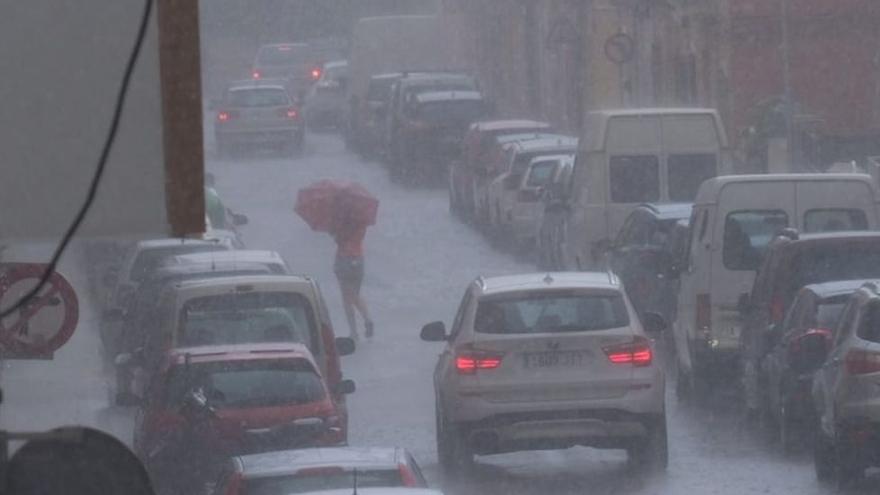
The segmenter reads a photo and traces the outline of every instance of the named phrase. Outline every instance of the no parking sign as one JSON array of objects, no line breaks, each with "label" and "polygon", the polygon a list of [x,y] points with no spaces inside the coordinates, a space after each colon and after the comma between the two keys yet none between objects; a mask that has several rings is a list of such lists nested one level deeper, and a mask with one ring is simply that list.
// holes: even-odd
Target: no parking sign
[{"label": "no parking sign", "polygon": [[[52,359],[53,353],[66,343],[74,332],[78,319],[78,299],[74,290],[68,281],[57,272],[53,272],[44,288],[33,298],[12,314],[0,320],[0,357],[7,359]],[[36,286],[48,266],[41,264],[16,263],[0,263],[0,309],[10,308],[25,294]]]}]

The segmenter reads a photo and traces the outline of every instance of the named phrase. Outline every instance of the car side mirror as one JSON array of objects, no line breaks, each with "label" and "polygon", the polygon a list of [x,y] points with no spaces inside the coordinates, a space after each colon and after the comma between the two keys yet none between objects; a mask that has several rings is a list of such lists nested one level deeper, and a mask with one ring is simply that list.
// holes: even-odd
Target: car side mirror
[{"label": "car side mirror", "polygon": [[235,226],[241,226],[249,224],[249,219],[246,215],[238,213],[234,213],[230,216],[232,216],[232,221]]},{"label": "car side mirror", "polygon": [[356,389],[355,381],[349,379],[345,379],[337,383],[334,388],[334,392],[337,394],[346,395],[354,393]]},{"label": "car side mirror", "polygon": [[420,334],[421,340],[429,342],[442,342],[448,340],[445,324],[441,321],[437,321],[428,324],[423,327]]},{"label": "car side mirror", "polygon": [[661,333],[667,330],[668,324],[663,316],[655,312],[645,312],[642,316],[642,324],[645,331],[651,334]]},{"label": "car side mirror", "polygon": [[352,338],[348,337],[337,337],[335,340],[335,344],[338,356],[346,356],[354,354],[356,349],[356,343]]},{"label": "car side mirror", "polygon": [[103,313],[103,320],[108,321],[114,322],[122,320],[124,317],[124,311],[120,308],[108,308]]}]

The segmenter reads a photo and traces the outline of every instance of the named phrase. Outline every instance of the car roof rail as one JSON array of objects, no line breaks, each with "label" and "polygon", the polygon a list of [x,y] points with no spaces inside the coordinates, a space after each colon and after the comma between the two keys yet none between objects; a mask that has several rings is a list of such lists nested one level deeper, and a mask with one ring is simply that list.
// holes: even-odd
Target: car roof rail
[{"label": "car roof rail", "polygon": [[486,281],[483,275],[479,275],[475,280],[475,282],[481,289],[485,289],[486,283]]},{"label": "car roof rail", "polygon": [[608,277],[609,283],[612,285],[618,285],[618,279],[616,275],[614,273],[610,266],[606,268],[606,273]]}]

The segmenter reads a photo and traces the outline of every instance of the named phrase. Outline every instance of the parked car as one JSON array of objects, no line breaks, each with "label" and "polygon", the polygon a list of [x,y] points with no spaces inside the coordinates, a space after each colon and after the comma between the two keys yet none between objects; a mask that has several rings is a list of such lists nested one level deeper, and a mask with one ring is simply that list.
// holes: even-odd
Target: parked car
[{"label": "parked car", "polygon": [[132,363],[133,356],[142,352],[150,337],[149,333],[155,329],[156,306],[159,296],[168,285],[189,280],[199,280],[240,275],[256,275],[271,274],[270,268],[262,264],[242,261],[237,262],[217,261],[213,262],[180,264],[167,262],[153,271],[142,281],[124,309],[114,308],[104,312],[103,321],[113,323],[120,326],[118,348],[108,349],[107,353],[113,357],[116,370],[116,385],[115,402],[119,405],[130,405],[133,400],[132,391],[133,367],[137,364],[143,367],[144,363]]},{"label": "parked car", "polygon": [[[286,275],[256,275],[182,281],[166,287],[157,298],[153,328],[146,333],[147,339],[141,356],[130,356],[127,360],[143,363],[143,376],[149,377],[168,351],[173,348],[272,342],[297,343],[304,345],[311,352],[332,391],[343,381],[340,357],[354,352],[354,342],[349,338],[335,336],[327,307],[317,282],[309,277]],[[348,428],[344,394],[333,394],[343,419],[343,427]],[[135,394],[143,395],[143,389],[136,384],[132,387]]]},{"label": "parked car", "polygon": [[[135,420],[134,451],[149,464],[153,452],[175,429],[187,427],[180,411],[188,393],[201,390],[216,415],[210,421],[212,437],[224,457],[296,447],[292,432],[288,435],[285,429],[297,420],[318,418],[327,426],[322,434],[313,440],[312,446],[337,445],[346,443],[346,434],[341,413],[332,398],[330,386],[326,383],[308,349],[300,344],[286,343],[172,349],[152,379]],[[337,385],[337,391],[351,392],[354,387],[353,382],[347,381]]]},{"label": "parked car", "polygon": [[305,138],[305,123],[299,101],[294,100],[289,94],[283,81],[273,80],[238,81],[229,85],[220,100],[212,103],[212,107],[216,112],[214,129],[217,152],[223,157],[244,145],[270,145],[291,152],[301,149]]},{"label": "parked car", "polygon": [[812,392],[818,418],[814,446],[815,469],[819,480],[835,479],[841,484],[849,484],[860,480],[864,475],[865,467],[880,466],[880,390],[878,383],[880,379],[880,292],[876,284],[866,284],[853,295],[846,307],[834,332],[832,345],[824,364],[815,374]]},{"label": "parked car", "polygon": [[639,203],[677,203],[694,201],[699,187],[703,181],[731,170],[728,142],[719,114],[715,109],[690,108],[666,109],[641,108],[637,109],[596,111],[588,113],[580,141],[571,202],[564,228],[568,231],[565,235],[564,269],[586,269],[604,264],[604,254],[625,219]]},{"label": "parked car", "polygon": [[460,157],[463,137],[469,125],[474,121],[486,117],[489,113],[488,104],[481,93],[474,91],[434,91],[416,94],[404,104],[404,108],[391,142],[392,155],[391,172],[395,177],[412,176],[437,176],[446,172],[449,162]]},{"label": "parked car", "polygon": [[809,439],[811,430],[816,423],[811,392],[814,373],[822,366],[831,344],[832,334],[851,295],[867,281],[863,280],[850,280],[810,284],[800,289],[792,302],[784,320],[770,329],[767,334],[769,351],[762,361],[758,383],[763,417],[767,418],[778,427],[780,441],[784,452],[792,452],[797,445],[805,445],[810,442],[798,442],[798,438]]},{"label": "parked car", "polygon": [[673,275],[677,270],[676,238],[672,236],[677,224],[689,221],[692,207],[690,203],[676,203],[674,204],[646,204],[638,206],[624,222],[609,253],[609,264],[616,274],[621,277],[628,296],[639,313],[648,311],[655,312],[663,316],[666,321],[672,321],[677,297],[678,277]]},{"label": "parked car", "polygon": [[546,187],[541,199],[541,216],[539,221],[538,236],[536,243],[537,256],[539,267],[546,270],[563,270],[562,253],[566,241],[564,237],[565,233],[564,225],[568,212],[572,181],[574,162],[569,165],[564,162],[562,168],[551,184]]},{"label": "parked car", "polygon": [[218,495],[244,495],[309,493],[317,491],[353,488],[356,484],[358,492],[365,488],[378,487],[401,487],[426,488],[427,483],[413,455],[401,448],[376,448],[334,447],[290,450],[233,457],[222,474],[214,492]]},{"label": "parked car", "polygon": [[[577,138],[565,136],[557,136],[551,138],[522,140],[509,143],[504,146],[504,156],[500,173],[492,179],[488,186],[487,196],[489,209],[489,221],[486,226],[489,233],[505,236],[517,233],[513,229],[513,209],[533,161],[540,157],[552,157],[561,155],[572,156],[577,150],[578,142]],[[534,198],[534,191],[529,191],[530,195]]]},{"label": "parked car", "polygon": [[309,127],[318,129],[327,128],[340,128],[344,127],[347,111],[347,103],[346,99],[348,79],[348,61],[332,61],[324,64],[320,78],[310,89],[305,100],[305,109],[306,119]]},{"label": "parked car", "polygon": [[235,250],[226,252],[197,253],[181,255],[171,257],[165,261],[165,265],[182,264],[220,264],[226,266],[234,266],[238,263],[252,263],[262,265],[268,268],[271,273],[278,274],[292,274],[289,266],[280,254],[274,251],[266,250]]},{"label": "parked car", "polygon": [[681,267],[677,317],[673,326],[682,388],[678,391],[687,393],[693,385],[714,373],[740,369],[741,334],[743,321],[738,303],[752,291],[756,271],[762,264],[768,244],[778,232],[789,226],[805,233],[845,229],[878,229],[877,192],[868,175],[850,174],[777,174],[724,176],[708,180],[700,186],[693,208],[691,234]]},{"label": "parked car", "polygon": [[743,381],[746,406],[750,411],[758,411],[765,393],[758,375],[764,359],[778,337],[777,326],[781,324],[798,290],[805,285],[833,281],[868,279],[880,279],[880,232],[841,232],[799,235],[794,229],[786,230],[770,244],[749,296],[743,298],[740,302],[740,309],[744,322],[741,337]]},{"label": "parked car", "polygon": [[[167,257],[184,253],[228,250],[231,246],[211,241],[183,239],[160,239],[140,241],[130,246],[117,272],[111,271],[105,274],[105,284],[114,288],[108,293],[108,301],[104,306],[106,311],[123,311],[128,305],[130,299],[137,289],[138,285]],[[105,352],[112,356],[119,347],[120,329],[117,321],[107,320],[101,322],[101,339]]]},{"label": "parked car", "polygon": [[519,187],[510,210],[510,230],[516,245],[525,246],[531,249],[536,246],[543,209],[542,199],[548,186],[554,183],[562,173],[573,166],[574,160],[574,153],[547,156],[541,155],[532,159],[526,172],[523,176]]},{"label": "parked car", "polygon": [[421,331],[422,340],[447,343],[434,371],[437,447],[441,465],[448,471],[471,463],[475,454],[482,455],[524,450],[566,448],[577,445],[626,449],[633,464],[666,468],[667,445],[664,373],[645,331],[658,332],[666,325],[658,314],[637,315],[616,276],[610,273],[552,273],[516,275],[475,280],[467,289],[449,333],[442,322],[429,323]]},{"label": "parked car", "polygon": [[370,76],[365,93],[361,95],[351,95],[349,103],[348,127],[345,137],[347,146],[366,156],[372,156],[382,151],[384,144],[384,131],[387,121],[387,115],[393,83],[404,75],[400,71],[391,73],[377,74]]},{"label": "parked car", "polygon": [[[402,76],[394,81],[391,88],[382,139],[384,153],[393,167],[406,157],[399,153],[406,151],[400,147],[406,142],[403,136],[405,123],[413,119],[412,113],[417,105],[415,101],[416,96],[421,93],[464,92],[480,92],[480,87],[476,78],[471,75],[463,73],[445,72],[404,71]],[[484,117],[486,113],[480,112],[478,117]],[[466,128],[460,133],[465,134]]]},{"label": "parked car", "polygon": [[489,171],[485,168],[495,138],[505,135],[535,132],[550,132],[550,124],[531,120],[497,120],[495,121],[483,121],[472,124],[465,135],[463,142],[462,159],[451,162],[449,173],[449,191],[450,211],[466,220],[472,220],[475,214],[477,201],[476,192],[478,182],[485,181]]}]

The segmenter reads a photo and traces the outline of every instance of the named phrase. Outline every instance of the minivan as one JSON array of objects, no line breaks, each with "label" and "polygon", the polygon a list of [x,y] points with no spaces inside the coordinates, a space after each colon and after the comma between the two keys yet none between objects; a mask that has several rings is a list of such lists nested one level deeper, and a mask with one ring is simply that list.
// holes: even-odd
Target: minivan
[{"label": "minivan", "polygon": [[731,168],[727,137],[718,113],[715,109],[695,108],[643,109],[593,111],[588,114],[574,166],[570,203],[560,247],[566,269],[601,268],[607,251],[627,216],[640,204],[685,203],[693,201],[700,185],[704,180],[723,174]]},{"label": "minivan", "polygon": [[761,266],[768,244],[782,229],[793,228],[805,234],[846,230],[873,230],[878,228],[877,191],[867,174],[780,174],[725,176],[708,180],[700,186],[692,211],[690,239],[683,259],[679,264],[680,289],[674,335],[682,388],[685,393],[694,380],[701,380],[707,372],[726,368],[736,370],[740,351],[740,336],[743,323],[740,308],[748,299],[757,269]]}]

